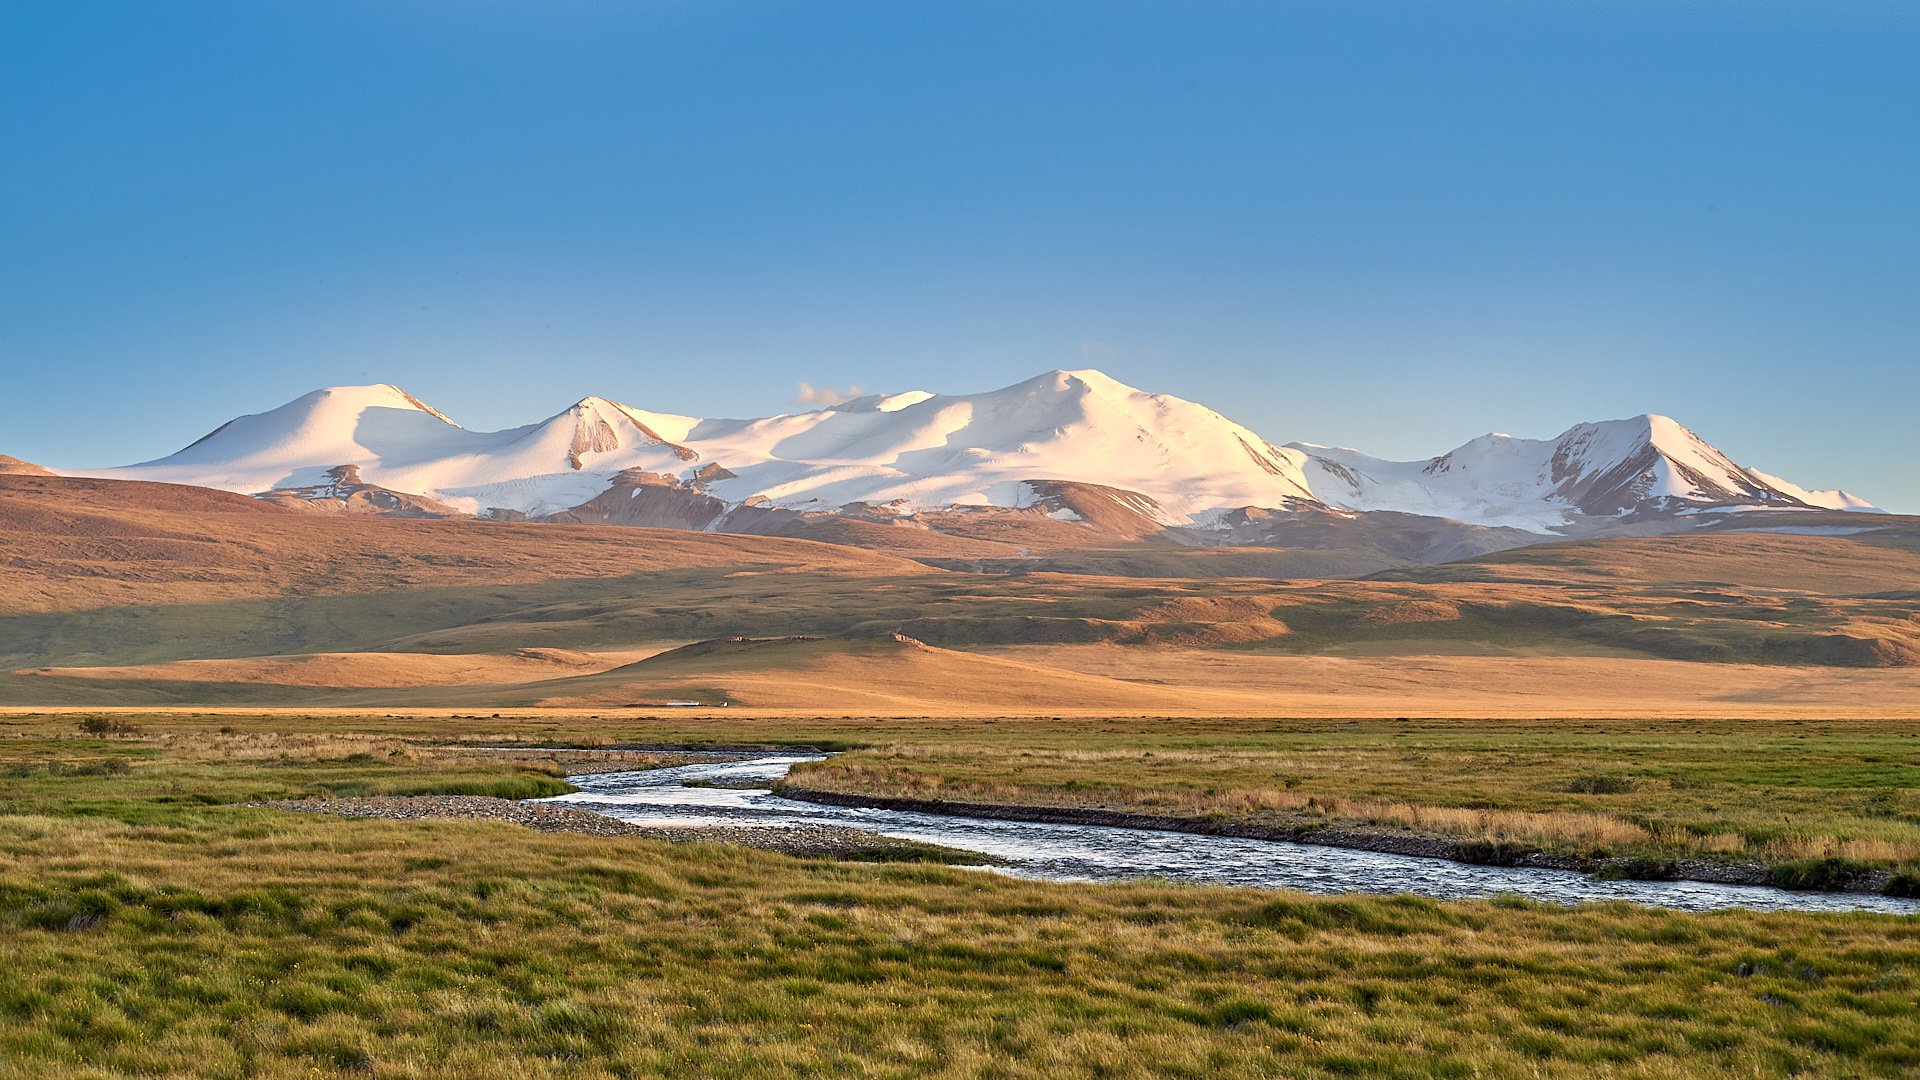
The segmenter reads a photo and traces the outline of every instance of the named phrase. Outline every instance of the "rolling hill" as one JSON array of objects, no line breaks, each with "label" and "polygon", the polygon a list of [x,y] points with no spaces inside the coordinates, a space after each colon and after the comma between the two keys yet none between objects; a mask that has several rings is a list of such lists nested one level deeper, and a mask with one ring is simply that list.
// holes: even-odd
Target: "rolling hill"
[{"label": "rolling hill", "polygon": [[[1579,699],[1582,669],[1625,680],[1638,663],[1673,688],[1687,671],[1698,685],[1678,698],[1716,709],[1761,705],[1740,686],[1785,685],[1783,672],[1881,671],[1866,685],[1816,677],[1867,702],[1920,696],[1920,531],[1912,519],[1806,510],[1801,533],[1740,528],[1752,515],[1686,534],[1563,541],[1368,574],[1366,565],[1288,581],[1260,574],[1256,559],[1296,559],[1312,551],[1181,547],[1154,542],[995,560],[917,559],[808,540],[663,529],[313,512],[203,487],[11,473],[0,476],[0,706],[655,707],[671,698],[784,710],[1207,715],[1333,710],[1329,671],[1354,673],[1351,701],[1416,713],[1422,679],[1459,709],[1472,704],[1473,671],[1512,682],[1501,709],[1540,698],[1518,671],[1572,680],[1556,692]],[[1293,693],[1285,673],[1311,678]]]}]

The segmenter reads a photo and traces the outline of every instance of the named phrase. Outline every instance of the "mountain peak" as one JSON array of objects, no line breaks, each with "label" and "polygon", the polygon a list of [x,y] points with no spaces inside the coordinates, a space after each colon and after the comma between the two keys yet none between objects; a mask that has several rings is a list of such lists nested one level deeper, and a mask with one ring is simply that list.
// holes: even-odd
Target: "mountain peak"
[{"label": "mountain peak", "polygon": [[[305,455],[319,452],[322,447],[359,451],[361,438],[377,434],[382,438],[403,431],[430,437],[436,433],[464,430],[449,417],[396,385],[382,383],[326,387],[310,392],[267,412],[243,416],[227,422],[180,451],[180,455],[201,451],[198,457],[207,459],[257,456],[269,446],[298,446]],[[329,465],[357,463],[348,457]]]},{"label": "mountain peak", "polygon": [[697,460],[696,453],[665,438],[649,424],[646,415],[622,403],[596,395],[588,395],[542,425],[528,439],[539,442],[557,431],[565,444],[564,456],[569,467],[576,471],[585,468],[589,455],[602,455],[637,447],[664,446],[682,461]]},{"label": "mountain peak", "polygon": [[1585,428],[1626,433],[1635,437],[1657,442],[1670,442],[1676,440],[1698,440],[1698,436],[1670,416],[1652,413],[1643,413],[1632,416],[1613,420],[1595,421],[1577,425],[1569,432]]},{"label": "mountain peak", "polygon": [[595,417],[613,421],[624,421],[632,419],[633,411],[626,405],[608,398],[596,395],[589,395],[580,399],[573,405],[563,411],[562,416]]},{"label": "mountain peak", "polygon": [[1622,420],[1576,425],[1557,440],[1552,460],[1553,477],[1583,491],[1575,501],[1590,513],[1598,512],[1598,504],[1607,503],[1616,514],[1647,500],[1676,500],[1708,503],[1741,501],[1794,502],[1792,498],[1757,481],[1725,454],[1670,417],[1648,413]]},{"label": "mountain peak", "polygon": [[913,390],[898,393],[865,395],[827,406],[824,411],[849,413],[870,412],[887,413],[896,412],[936,397],[932,392]]},{"label": "mountain peak", "polygon": [[1098,369],[1087,368],[1083,369],[1055,369],[1029,380],[1028,384],[1036,383],[1051,384],[1054,389],[1071,390],[1077,386],[1107,396],[1120,396],[1142,394],[1140,390],[1118,380]]},{"label": "mountain peak", "polygon": [[17,458],[6,455],[0,454],[0,475],[32,475],[47,476],[54,475],[51,471],[33,463]]},{"label": "mountain peak", "polygon": [[288,408],[303,402],[312,402],[315,407],[325,404],[342,408],[370,408],[374,407],[405,408],[424,413],[456,428],[461,426],[445,414],[397,385],[386,383],[359,385],[343,385],[322,388],[296,399],[281,408]]}]

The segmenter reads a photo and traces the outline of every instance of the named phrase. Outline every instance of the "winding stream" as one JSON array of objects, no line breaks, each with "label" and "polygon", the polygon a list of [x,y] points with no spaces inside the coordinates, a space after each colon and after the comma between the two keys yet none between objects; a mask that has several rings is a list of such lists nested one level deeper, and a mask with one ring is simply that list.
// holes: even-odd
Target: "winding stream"
[{"label": "winding stream", "polygon": [[1823,911],[1860,910],[1920,914],[1920,901],[1869,894],[1795,892],[1770,888],[1689,882],[1601,881],[1576,872],[1467,865],[1439,860],[1301,844],[1103,826],[978,819],[919,812],[820,805],[778,797],[767,790],[682,786],[685,780],[735,781],[780,779],[796,763],[821,759],[819,755],[781,754],[726,762],[573,777],[579,792],[547,799],[637,823],[679,825],[832,824],[989,854],[1007,861],[996,870],[1014,875],[1060,881],[1106,881],[1145,877],[1197,883],[1291,889],[1317,893],[1411,893],[1442,900],[1513,894],[1560,904],[1618,900],[1685,910],[1732,908]]}]

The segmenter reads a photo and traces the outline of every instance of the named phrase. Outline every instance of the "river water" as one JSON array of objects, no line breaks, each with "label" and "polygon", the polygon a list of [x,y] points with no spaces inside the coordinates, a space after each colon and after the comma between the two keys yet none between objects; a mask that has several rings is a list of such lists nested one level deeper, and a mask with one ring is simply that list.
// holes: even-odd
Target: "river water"
[{"label": "river water", "polygon": [[1006,861],[997,871],[1047,880],[1093,882],[1140,878],[1211,884],[1292,889],[1316,893],[1411,893],[1442,900],[1510,894],[1562,904],[1617,900],[1687,910],[1731,908],[1825,911],[1863,910],[1920,914],[1920,901],[1869,894],[1795,892],[1770,888],[1687,882],[1599,881],[1578,872],[1477,866],[1439,860],[1301,844],[1103,826],[990,820],[908,811],[829,806],[781,798],[766,790],[683,786],[684,780],[771,781],[783,777],[791,766],[820,756],[781,754],[726,762],[571,777],[579,792],[547,799],[637,823],[679,825],[835,824],[992,855]]}]

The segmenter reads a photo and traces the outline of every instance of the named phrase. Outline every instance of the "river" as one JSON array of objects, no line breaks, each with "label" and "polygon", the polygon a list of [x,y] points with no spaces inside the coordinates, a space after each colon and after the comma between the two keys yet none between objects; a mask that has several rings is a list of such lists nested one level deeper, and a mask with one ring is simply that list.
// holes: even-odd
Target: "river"
[{"label": "river", "polygon": [[1694,882],[1602,881],[1577,872],[1468,865],[1448,861],[1303,844],[1101,826],[980,819],[920,812],[831,806],[782,798],[764,789],[685,786],[685,781],[775,781],[796,763],[821,759],[816,755],[778,754],[725,762],[573,777],[570,782],[582,790],[548,800],[639,823],[675,825],[835,824],[987,854],[1005,861],[994,871],[1045,880],[1089,882],[1150,878],[1181,882],[1300,890],[1315,893],[1408,893],[1445,900],[1512,894],[1560,905],[1615,900],[1693,911],[1729,908],[1920,913],[1920,901],[1860,893],[1816,893]]}]

